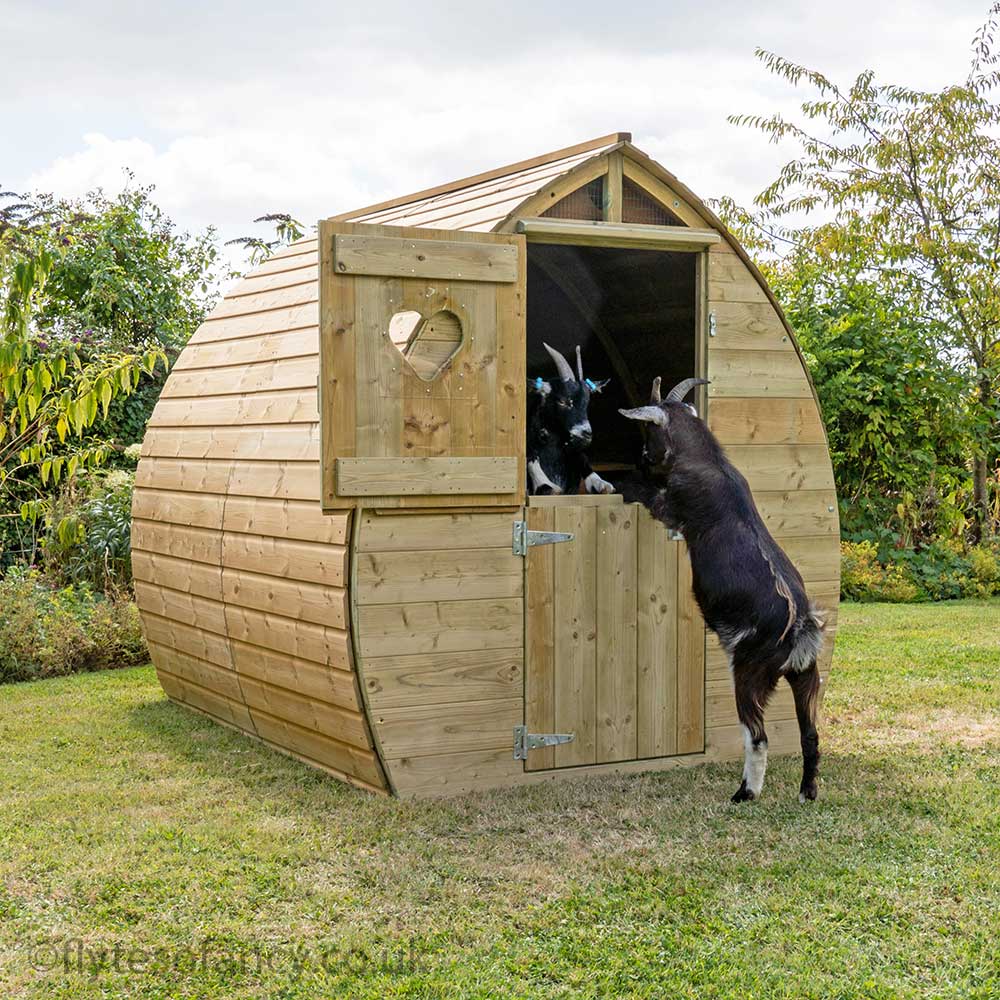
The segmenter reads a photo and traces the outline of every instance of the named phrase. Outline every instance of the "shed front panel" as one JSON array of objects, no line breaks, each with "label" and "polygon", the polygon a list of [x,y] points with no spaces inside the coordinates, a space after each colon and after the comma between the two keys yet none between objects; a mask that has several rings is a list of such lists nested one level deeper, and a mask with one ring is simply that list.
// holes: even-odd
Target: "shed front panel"
[{"label": "shed front panel", "polygon": [[321,408],[323,419],[323,498],[325,508],[353,506],[362,498],[366,507],[437,507],[518,504],[524,493],[525,406],[524,241],[519,236],[401,228],[345,223],[322,223],[320,228]]}]

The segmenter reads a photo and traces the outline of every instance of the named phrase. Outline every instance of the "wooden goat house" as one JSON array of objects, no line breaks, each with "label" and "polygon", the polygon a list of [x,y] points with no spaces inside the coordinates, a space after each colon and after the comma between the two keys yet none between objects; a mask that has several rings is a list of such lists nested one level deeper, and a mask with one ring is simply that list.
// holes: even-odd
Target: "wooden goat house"
[{"label": "wooden goat house", "polygon": [[[830,613],[823,673],[830,661],[839,589],[839,527],[832,469],[817,400],[793,334],[759,272],[712,211],[620,133],[320,222],[318,233],[281,251],[250,273],[217,307],[180,354],[150,421],[137,474],[133,531],[135,589],[153,662],[168,696],[358,786],[410,797],[611,771],[639,771],[743,756],[726,658],[699,618],[683,543],[621,495],[532,497],[525,490],[526,378],[552,374],[543,339],[569,357],[581,343],[586,374],[612,382],[591,401],[592,463],[606,479],[629,472],[641,445],[637,428],[616,411],[646,402],[653,374],[669,386],[689,375],[709,378],[695,403],[748,481],[769,529],[802,572],[813,599]],[[792,697],[780,689],[767,715],[772,752],[798,750]],[[532,531],[572,534],[572,540],[540,545]]]}]

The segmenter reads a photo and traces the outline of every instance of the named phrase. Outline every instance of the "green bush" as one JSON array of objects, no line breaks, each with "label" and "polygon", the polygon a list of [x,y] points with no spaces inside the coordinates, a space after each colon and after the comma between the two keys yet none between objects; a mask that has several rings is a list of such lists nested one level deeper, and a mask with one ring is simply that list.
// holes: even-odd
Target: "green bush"
[{"label": "green bush", "polygon": [[986,597],[1000,593],[1000,549],[990,545],[972,546],[964,550],[959,542],[938,539],[918,550],[886,546],[882,551],[873,539],[841,543],[841,592],[845,599],[864,601],[906,602],[917,601],[937,601],[969,597]]},{"label": "green bush", "polygon": [[130,528],[134,473],[118,469],[105,472],[87,472],[68,481],[53,503],[42,545],[46,574],[57,583],[85,584],[102,591],[114,593],[130,590],[131,584]]},{"label": "green bush", "polygon": [[120,597],[107,597],[97,594],[86,584],[58,588],[50,585],[36,569],[12,569],[0,582],[0,683],[63,675],[76,672],[137,665],[149,660],[140,627],[138,612],[133,602]]}]

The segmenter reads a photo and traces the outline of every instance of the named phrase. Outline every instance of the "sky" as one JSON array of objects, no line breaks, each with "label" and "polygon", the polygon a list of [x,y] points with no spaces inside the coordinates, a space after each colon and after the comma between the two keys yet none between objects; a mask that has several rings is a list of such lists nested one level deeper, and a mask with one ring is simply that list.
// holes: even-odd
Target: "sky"
[{"label": "sky", "polygon": [[110,193],[123,187],[125,167],[156,188],[155,200],[184,229],[216,227],[225,238],[255,231],[250,220],[267,212],[289,212],[309,226],[327,216],[615,131],[631,131],[635,142],[704,198],[728,194],[747,204],[795,151],[769,145],[762,135],[726,123],[729,113],[792,113],[805,94],[769,74],[753,55],[758,45],[846,81],[870,66],[880,79],[931,89],[966,76],[973,33],[986,15],[990,0],[915,2],[667,0],[658,3],[558,2],[486,4],[423,2],[259,0],[217,3],[0,0],[4,52],[0,65],[0,188],[77,195],[99,185]]}]

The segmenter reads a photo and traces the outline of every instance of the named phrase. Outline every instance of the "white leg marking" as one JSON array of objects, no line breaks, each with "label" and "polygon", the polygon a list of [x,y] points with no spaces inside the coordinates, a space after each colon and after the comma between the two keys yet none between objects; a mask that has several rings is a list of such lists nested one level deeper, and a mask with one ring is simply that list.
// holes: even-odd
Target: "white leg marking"
[{"label": "white leg marking", "polygon": [[588,494],[611,494],[615,492],[613,484],[601,478],[596,472],[593,472],[585,478],[585,489]]},{"label": "white leg marking", "polygon": [[743,776],[748,788],[755,796],[759,796],[762,791],[767,763],[767,743],[761,743],[758,747],[754,747],[750,731],[746,726],[742,726],[744,736],[745,754],[745,764]]},{"label": "white leg marking", "polygon": [[555,494],[561,494],[563,491],[554,483],[548,477],[537,460],[534,460],[528,463],[528,471],[532,484],[532,488],[536,493],[540,486],[549,486]]}]

